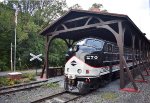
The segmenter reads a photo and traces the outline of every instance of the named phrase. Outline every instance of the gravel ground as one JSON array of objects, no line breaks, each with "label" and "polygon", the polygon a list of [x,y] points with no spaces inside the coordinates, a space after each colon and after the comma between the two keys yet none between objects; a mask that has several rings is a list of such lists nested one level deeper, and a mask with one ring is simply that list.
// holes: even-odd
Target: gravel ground
[{"label": "gravel ground", "polygon": [[[148,80],[148,83],[136,83],[140,91],[139,93],[127,92],[126,92],[119,90],[119,79],[114,81],[113,81],[104,87],[97,90],[93,92],[92,93],[78,99],[78,100],[70,102],[71,103],[150,103],[150,76],[145,76],[146,80]],[[41,88],[31,89],[27,91],[22,91],[14,93],[12,93],[4,95],[0,95],[0,103],[29,103],[29,102],[42,97],[42,96],[46,96],[47,94],[51,94],[60,92],[64,90],[63,87],[63,76],[58,76],[60,77],[57,77],[49,79],[49,82],[59,81],[60,79],[59,85],[60,83],[60,87],[55,88],[39,87]],[[130,84],[126,86],[128,87],[132,87],[132,85]]]},{"label": "gravel ground", "polygon": [[[71,102],[68,103],[150,103],[150,76],[145,77],[145,79],[148,80],[148,83],[136,83],[140,91],[139,93],[133,92],[126,92],[119,90],[119,79],[112,82],[105,86],[106,87],[100,88],[94,92],[90,94],[75,101]],[[128,87],[132,87],[131,83],[126,86]]]}]

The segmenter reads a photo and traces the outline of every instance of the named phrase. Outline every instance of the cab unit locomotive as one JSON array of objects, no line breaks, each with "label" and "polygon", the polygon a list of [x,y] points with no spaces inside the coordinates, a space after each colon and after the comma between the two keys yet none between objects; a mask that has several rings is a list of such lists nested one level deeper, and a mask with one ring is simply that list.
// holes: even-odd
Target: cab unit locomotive
[{"label": "cab unit locomotive", "polygon": [[[64,75],[65,73],[65,78],[64,87],[66,91],[74,92],[78,92],[83,94],[88,92],[92,89],[96,89],[101,85],[107,84],[105,83],[109,81],[113,78],[115,78],[119,76],[119,69],[120,71],[119,62],[119,49],[116,43],[113,43],[102,39],[96,38],[86,38],[79,41],[71,48],[70,48],[66,54],[66,57],[67,61],[65,65],[65,70]],[[131,67],[132,65],[132,54],[131,49],[127,48],[124,48],[125,55],[125,59],[126,57],[128,67]],[[138,59],[138,56],[136,56],[136,59]]]}]

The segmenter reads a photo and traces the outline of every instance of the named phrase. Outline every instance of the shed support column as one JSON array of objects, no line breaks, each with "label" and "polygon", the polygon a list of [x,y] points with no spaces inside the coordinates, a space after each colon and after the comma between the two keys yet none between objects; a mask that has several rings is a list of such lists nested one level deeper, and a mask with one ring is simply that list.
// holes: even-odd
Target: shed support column
[{"label": "shed support column", "polygon": [[[117,40],[117,42],[119,47],[119,51],[120,53],[119,53],[119,58],[120,58],[120,87],[121,89],[125,87],[125,78],[124,78],[124,66],[123,66],[123,42],[121,43],[120,41],[123,41],[121,40],[122,39],[122,35],[120,35],[121,38],[120,38],[120,40]],[[119,38],[118,39],[119,39]]]},{"label": "shed support column", "polygon": [[147,46],[147,50],[148,48],[147,53],[148,65],[149,70],[148,68],[149,71],[150,69],[150,58],[149,60],[150,56],[150,49],[148,45]]},{"label": "shed support column", "polygon": [[48,53],[49,49],[48,42],[49,37],[47,35],[46,37],[46,41],[45,45],[46,43],[45,48],[45,52],[44,65],[42,69],[41,78],[43,78],[44,72],[46,76],[46,80],[48,77],[47,73],[48,69],[47,71],[48,67]]},{"label": "shed support column", "polygon": [[121,22],[118,23],[119,33],[116,39],[117,39],[117,43],[119,48],[119,52],[120,64],[120,87],[121,89],[125,87],[125,83],[124,72],[123,60],[124,50],[123,51],[124,47],[123,49],[124,45],[124,34],[122,24]]},{"label": "shed support column", "polygon": [[149,46],[147,44],[147,63],[148,69],[150,72],[150,66],[149,53]]},{"label": "shed support column", "polygon": [[48,66],[49,61],[48,57],[49,53],[49,46],[48,41],[49,37],[47,35],[46,38],[46,43],[47,41],[46,46],[46,54],[45,58],[46,58],[45,62],[46,74],[46,78],[48,78],[48,70],[49,64]]},{"label": "shed support column", "polygon": [[147,64],[149,72],[150,70],[150,65],[149,62],[150,64],[149,57],[149,46],[147,44]]},{"label": "shed support column", "polygon": [[[145,58],[143,57],[144,53],[143,54],[144,50],[143,51],[142,53],[141,41],[141,39],[139,43],[140,51],[140,59],[142,63],[142,67],[143,67],[146,73],[145,77],[146,76],[150,75],[149,74],[145,65],[145,61],[144,63],[145,60],[142,60]],[[142,46],[144,47],[144,45]],[[143,42],[143,44],[144,44],[144,43]],[[144,49],[145,48],[143,48],[143,49]]]},{"label": "shed support column", "polygon": [[125,83],[124,72],[124,65],[125,67],[125,68],[129,77],[130,81],[131,81],[133,86],[135,90],[139,90],[138,89],[135,83],[132,75],[127,65],[124,55],[124,49],[123,51],[124,43],[124,32],[125,32],[122,26],[123,25],[122,22],[119,22],[118,24],[119,30],[119,34],[117,39],[117,43],[119,47],[120,57],[120,87],[121,89],[125,87]]},{"label": "shed support column", "polygon": [[118,25],[119,33],[118,33],[109,26],[110,25],[97,26],[97,28],[104,28],[110,31],[111,33],[112,31],[112,33],[115,37],[117,42],[118,48],[119,46],[119,51],[120,65],[120,88],[123,89],[124,88],[126,84],[125,83],[124,70],[124,66],[126,70],[129,78],[132,83],[132,84],[134,87],[133,91],[137,92],[138,89],[134,81],[130,71],[127,65],[126,61],[124,57],[124,38],[125,28],[122,27],[122,25],[123,25],[121,21],[118,21]]},{"label": "shed support column", "polygon": [[[135,35],[132,34],[131,37],[132,35],[132,59],[133,65],[134,67],[136,62],[135,53]],[[137,65],[137,64],[136,63],[136,65]]]},{"label": "shed support column", "polygon": [[143,75],[141,69],[140,71],[140,67],[136,59],[135,54],[135,35],[132,34],[132,57],[133,61],[133,65],[134,67],[136,63],[137,67],[137,69],[141,76],[143,81],[145,81],[145,79]]}]

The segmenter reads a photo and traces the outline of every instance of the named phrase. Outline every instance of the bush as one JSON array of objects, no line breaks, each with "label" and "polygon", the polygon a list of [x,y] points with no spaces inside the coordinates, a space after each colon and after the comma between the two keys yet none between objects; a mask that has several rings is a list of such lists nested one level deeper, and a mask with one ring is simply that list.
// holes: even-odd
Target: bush
[{"label": "bush", "polygon": [[6,86],[10,86],[21,83],[21,81],[19,80],[13,80],[6,77],[0,77],[0,87]]},{"label": "bush", "polygon": [[22,78],[30,78],[28,79],[33,81],[36,80],[35,77],[36,75],[33,73],[24,73],[26,74],[22,74]]},{"label": "bush", "polygon": [[22,77],[24,78],[17,80],[19,79],[11,79],[7,77],[0,77],[0,87],[7,86],[11,86],[16,84],[25,83],[36,80],[35,75],[36,74],[30,73],[25,73],[27,74],[22,74]]},{"label": "bush", "polygon": [[7,67],[7,63],[5,62],[0,61],[0,71],[8,71],[10,68]]},{"label": "bush", "polygon": [[0,77],[0,87],[4,86],[8,86],[9,85],[9,81],[10,81],[8,78],[4,77]]}]

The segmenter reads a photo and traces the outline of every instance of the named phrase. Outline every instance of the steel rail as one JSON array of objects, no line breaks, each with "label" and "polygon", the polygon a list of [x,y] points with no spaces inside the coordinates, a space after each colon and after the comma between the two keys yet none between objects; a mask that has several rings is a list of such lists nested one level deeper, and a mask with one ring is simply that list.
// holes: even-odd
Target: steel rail
[{"label": "steel rail", "polygon": [[[38,103],[42,102],[46,100],[49,100],[62,95],[67,93],[72,95],[72,93],[70,93],[66,91],[62,91],[62,92],[51,95],[38,99],[31,102],[29,103]],[[75,94],[73,95],[77,96],[64,101],[63,99],[64,102],[62,103],[67,103],[71,101],[75,100],[83,96],[81,95],[76,95]]]},{"label": "steel rail", "polygon": [[61,95],[68,92],[64,91],[62,91],[62,92],[51,95],[46,96],[42,98],[29,102],[32,103],[38,103],[48,99],[53,99],[51,98],[55,97],[59,95]]},{"label": "steel rail", "polygon": [[44,80],[40,81],[36,81],[28,83],[19,84],[12,86],[1,87],[0,90],[0,91],[3,90],[8,89],[15,88],[28,85],[35,84],[43,82],[47,82],[49,80]]},{"label": "steel rail", "polygon": [[2,89],[1,87],[0,95],[9,94],[7,93],[17,92],[23,90],[35,88],[39,87],[43,85],[43,83],[47,82],[49,80],[46,80],[42,81],[32,82],[30,83],[22,84],[14,86],[7,87]]}]

